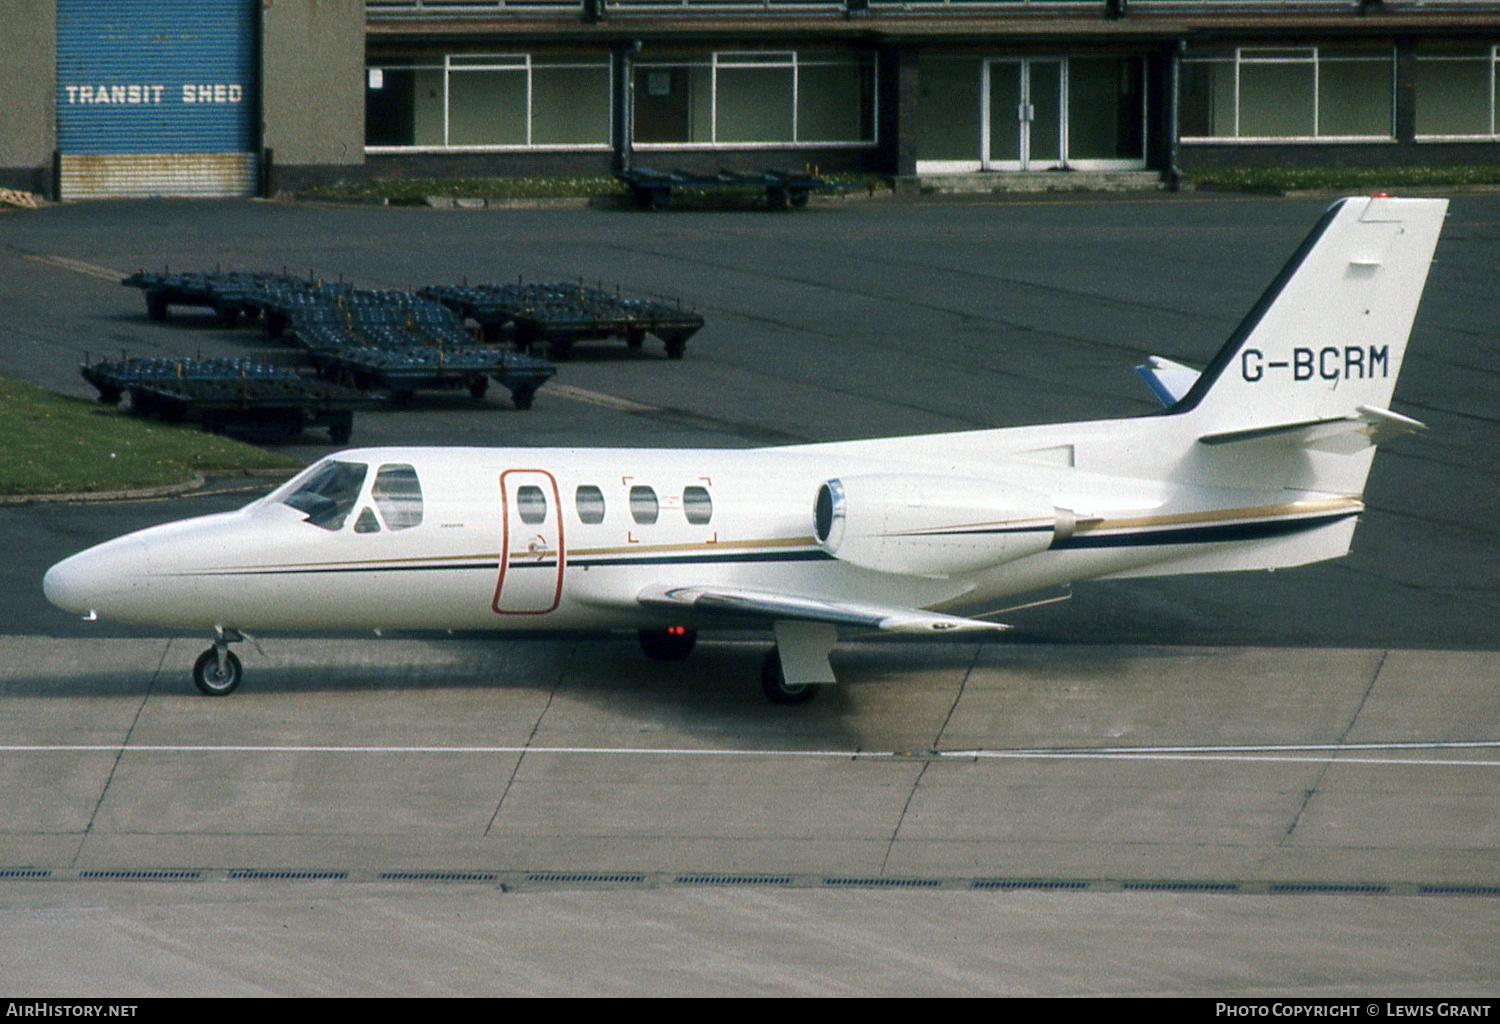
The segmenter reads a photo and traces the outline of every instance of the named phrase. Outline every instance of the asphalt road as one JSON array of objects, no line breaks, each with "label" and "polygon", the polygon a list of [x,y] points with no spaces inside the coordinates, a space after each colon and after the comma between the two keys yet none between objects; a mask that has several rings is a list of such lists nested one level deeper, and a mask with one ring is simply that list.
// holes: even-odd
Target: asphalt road
[{"label": "asphalt road", "polygon": [[[1433,429],[1381,449],[1350,558],[1285,573],[1078,585],[1072,602],[1015,615],[1016,634],[986,644],[846,641],[833,654],[844,683],[801,709],[761,701],[754,678],[763,637],[712,637],[684,664],[645,663],[630,637],[479,641],[271,636],[243,649],[250,678],[229,700],[199,698],[185,672],[206,640],[73,620],[41,599],[40,576],[54,560],[118,532],[248,501],[264,483],[214,480],[200,494],[142,502],[0,505],[0,995],[1099,995],[1496,997],[1500,890],[1497,539],[1500,197],[1455,199],[1393,405]],[[392,288],[460,280],[579,279],[684,299],[708,319],[681,362],[608,344],[579,350],[529,412],[442,395],[356,421],[354,443],[744,446],[1138,414],[1156,405],[1131,368],[1151,353],[1203,365],[1317,218],[1325,199],[1177,197],[1001,203],[855,201],[794,212],[451,211],[204,202],[96,203],[0,214],[0,372],[86,397],[76,366],[88,354],[286,356],[249,326],[225,331],[195,313],[156,323],[117,278],[140,267],[296,270]],[[330,449],[311,433],[288,449],[309,460]]]}]

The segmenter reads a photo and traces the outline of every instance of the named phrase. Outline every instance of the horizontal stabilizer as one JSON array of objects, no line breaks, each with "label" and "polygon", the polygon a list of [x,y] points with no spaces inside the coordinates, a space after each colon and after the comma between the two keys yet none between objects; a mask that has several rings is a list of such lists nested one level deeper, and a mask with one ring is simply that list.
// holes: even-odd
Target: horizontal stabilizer
[{"label": "horizontal stabilizer", "polygon": [[1199,438],[1200,443],[1214,446],[1250,442],[1261,442],[1313,449],[1341,454],[1353,454],[1398,436],[1426,430],[1425,424],[1386,409],[1359,406],[1356,412],[1345,416],[1304,422],[1283,424],[1205,435]]},{"label": "horizontal stabilizer", "polygon": [[1002,624],[919,610],[720,586],[704,587],[695,586],[671,587],[657,585],[647,588],[638,595],[639,603],[647,607],[773,621],[804,621],[856,626],[906,634],[926,634],[969,631],[997,631],[1011,628]]},{"label": "horizontal stabilizer", "polygon": [[1136,367],[1136,371],[1146,383],[1163,406],[1170,407],[1185,396],[1200,377],[1200,372],[1189,367],[1158,356],[1150,356],[1147,364]]}]

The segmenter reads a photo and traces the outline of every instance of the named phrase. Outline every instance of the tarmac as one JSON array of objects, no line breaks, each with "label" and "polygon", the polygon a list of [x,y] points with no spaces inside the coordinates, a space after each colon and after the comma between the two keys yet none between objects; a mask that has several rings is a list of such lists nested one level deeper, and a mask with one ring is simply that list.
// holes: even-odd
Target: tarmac
[{"label": "tarmac", "polygon": [[[1497,614],[1496,260],[1500,199],[1455,200],[1397,394],[1396,410],[1429,422],[1430,436],[1381,449],[1352,556],[1283,573],[1079,585],[1071,602],[1016,615],[1014,638],[977,645],[848,637],[833,654],[841,684],[800,708],[765,704],[755,678],[765,636],[707,636],[685,663],[647,663],[628,635],[531,639],[271,635],[241,646],[248,679],[232,698],[199,697],[187,669],[208,640],[70,619],[40,598],[40,572],[70,552],[134,527],[247,502],[265,481],[212,481],[181,497],[0,506],[9,546],[0,611],[0,995],[123,998],[175,995],[1023,995],[1493,999],[1500,991],[1500,618]],[[0,216],[0,372],[83,396],[79,348],[130,348],[132,354],[281,352],[249,329],[221,331],[193,313],[155,324],[111,275],[165,262],[197,269],[305,264],[373,286],[580,275],[692,301],[710,322],[679,362],[606,344],[573,358],[527,413],[443,395],[356,422],[355,443],[747,445],[1145,413],[1152,402],[1129,368],[1150,353],[1202,365],[1316,218],[1320,201],[1197,197],[826,206],[795,212],[479,211],[168,202],[79,204]],[[330,449],[311,433],[288,449],[310,459]]]}]

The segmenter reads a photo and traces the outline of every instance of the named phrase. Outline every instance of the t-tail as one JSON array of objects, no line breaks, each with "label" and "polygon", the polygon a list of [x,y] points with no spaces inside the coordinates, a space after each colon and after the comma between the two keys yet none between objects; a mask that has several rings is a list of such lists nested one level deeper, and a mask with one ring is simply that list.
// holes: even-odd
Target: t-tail
[{"label": "t-tail", "polygon": [[1389,408],[1445,214],[1448,200],[1354,197],[1333,204],[1202,374],[1159,358],[1140,371],[1195,440],[1177,472],[1198,481],[1354,496],[1362,495],[1376,442],[1424,427]]}]

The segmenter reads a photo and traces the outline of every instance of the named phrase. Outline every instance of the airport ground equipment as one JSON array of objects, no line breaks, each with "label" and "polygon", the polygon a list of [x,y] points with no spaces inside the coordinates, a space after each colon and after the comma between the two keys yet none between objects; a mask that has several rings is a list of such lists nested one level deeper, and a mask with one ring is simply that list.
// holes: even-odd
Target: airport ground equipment
[{"label": "airport ground equipment", "polygon": [[556,373],[553,365],[543,360],[477,343],[456,312],[439,302],[402,292],[352,292],[338,296],[334,302],[299,309],[291,314],[288,330],[325,378],[360,389],[381,388],[389,390],[398,405],[408,406],[416,390],[465,388],[476,400],[484,397],[491,379],[509,390],[516,409],[530,409],[537,390]]},{"label": "airport ground equipment", "polygon": [[275,287],[292,288],[322,283],[271,272],[150,272],[142,270],[123,279],[123,285],[140,289],[144,292],[148,315],[155,320],[164,320],[171,305],[211,309],[225,326],[232,326],[242,317],[256,313],[255,297],[266,289]]},{"label": "airport ground equipment", "polygon": [[690,189],[731,194],[764,189],[768,210],[805,207],[813,191],[834,189],[834,185],[815,174],[772,169],[756,173],[740,173],[724,169],[713,172],[704,172],[675,169],[664,172],[645,167],[638,167],[619,173],[615,176],[630,188],[638,205],[643,209],[658,210],[668,207],[674,189]]},{"label": "airport ground equipment", "polygon": [[577,342],[621,337],[632,350],[641,348],[647,333],[663,340],[668,358],[682,358],[688,340],[704,326],[703,316],[677,302],[646,298],[629,298],[578,282],[517,283],[513,284],[489,284],[433,286],[419,290],[418,295],[441,302],[458,315],[478,323],[483,339],[492,343],[506,337],[524,354],[543,344],[553,358],[566,359]]},{"label": "airport ground equipment", "polygon": [[113,405],[128,393],[132,411],[174,423],[196,422],[209,432],[243,432],[265,440],[289,440],[308,428],[325,428],[332,444],[346,445],[352,436],[354,410],[374,406],[380,399],[354,390],[300,375],[291,368],[233,359],[187,360],[142,358],[84,363],[80,374],[98,390],[101,401]]},{"label": "airport ground equipment", "polygon": [[[483,398],[492,379],[509,390],[516,409],[530,409],[537,390],[556,373],[546,361],[480,344],[458,313],[442,303],[404,291],[355,289],[349,283],[268,273],[142,273],[126,278],[122,284],[145,289],[149,314],[159,318],[173,304],[203,306],[214,310],[225,324],[259,317],[272,337],[288,336],[306,350],[308,358],[329,384],[364,390],[386,388],[399,406],[409,404],[416,390],[466,388],[475,399]],[[100,387],[114,390],[116,402],[124,390],[96,373]],[[167,375],[179,380],[182,361],[167,360]],[[218,379],[216,370],[201,366],[192,372],[199,377]],[[335,418],[330,431],[348,437],[341,418]],[[267,394],[260,401],[279,405],[282,397]],[[177,397],[162,407],[182,412]],[[143,391],[141,400],[149,406],[155,399]],[[258,371],[247,379],[263,379]]]},{"label": "airport ground equipment", "polygon": [[517,410],[531,409],[536,391],[555,374],[555,367],[548,362],[503,349],[467,347],[453,348],[413,345],[406,347],[363,347],[319,348],[311,356],[327,378],[362,390],[381,388],[390,391],[394,403],[402,408],[410,404],[417,390],[465,388],[476,401],[483,398],[492,379],[508,390]]}]

